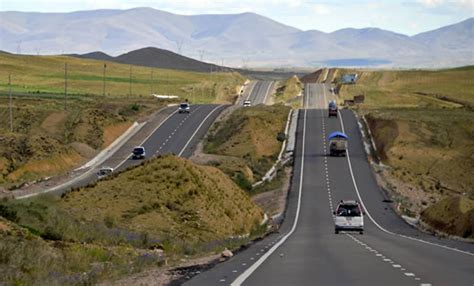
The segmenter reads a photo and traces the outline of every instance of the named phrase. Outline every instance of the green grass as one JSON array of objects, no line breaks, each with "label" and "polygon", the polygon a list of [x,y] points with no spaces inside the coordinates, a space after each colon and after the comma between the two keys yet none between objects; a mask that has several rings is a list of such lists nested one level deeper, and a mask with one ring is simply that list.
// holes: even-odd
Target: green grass
[{"label": "green grass", "polygon": [[[213,73],[213,74],[161,69],[153,69],[153,79],[151,74],[152,68],[137,66],[132,66],[130,79],[130,65],[107,62],[106,75],[106,94],[114,96],[130,96],[130,81],[131,83],[131,96],[148,96],[152,93],[177,95],[183,98],[188,98],[197,103],[226,102],[231,102],[236,94],[235,88],[243,83],[243,77],[235,73]],[[103,69],[104,61],[100,61],[61,56],[25,56],[0,54],[0,93],[7,94],[8,74],[12,75],[12,91],[19,93],[64,93],[64,79],[65,63],[68,63],[68,93],[84,95],[103,95]],[[194,88],[194,99],[191,93]]]},{"label": "green grass", "polygon": [[[247,108],[241,108],[233,112],[225,121],[216,123],[213,127],[205,142],[204,151],[210,154],[224,155],[239,161],[239,165],[243,165],[248,167],[240,167],[236,169],[232,168],[223,159],[223,164],[218,166],[233,178],[241,186],[248,190],[248,182],[252,183],[261,179],[263,175],[267,172],[277,158],[282,143],[277,138],[278,134],[284,131],[288,114],[290,108],[282,105],[276,105],[270,106],[258,105],[258,106]],[[250,169],[252,172],[244,171]]]}]

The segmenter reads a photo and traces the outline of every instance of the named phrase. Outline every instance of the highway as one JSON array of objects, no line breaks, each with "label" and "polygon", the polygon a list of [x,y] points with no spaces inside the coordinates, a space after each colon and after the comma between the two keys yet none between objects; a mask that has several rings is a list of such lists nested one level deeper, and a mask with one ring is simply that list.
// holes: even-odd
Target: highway
[{"label": "highway", "polygon": [[217,117],[226,107],[225,105],[192,105],[190,114],[178,114],[176,106],[166,108],[151,118],[141,130],[131,138],[102,164],[84,174],[50,193],[55,194],[61,194],[68,191],[72,187],[80,187],[97,180],[97,172],[101,166],[108,166],[114,168],[116,172],[121,171],[133,165],[139,164],[142,160],[135,160],[131,159],[131,152],[135,146],[140,145],[145,147],[147,158],[158,155],[173,154],[183,157],[190,157],[194,151],[198,143],[203,137],[211,125]]},{"label": "highway", "polygon": [[267,103],[272,91],[273,87],[275,83],[274,81],[252,81],[248,85],[240,99],[238,105],[242,105],[244,100],[250,100],[252,105],[265,104]]},{"label": "highway", "polygon": [[[331,98],[327,84],[310,84],[305,87],[304,110],[299,111],[297,141],[292,182],[285,219],[279,232],[253,244],[227,261],[191,279],[185,285],[426,285],[474,285],[474,245],[457,241],[441,239],[423,233],[408,225],[395,213],[390,205],[383,202],[384,197],[376,182],[366,156],[357,121],[353,113],[348,110],[342,110],[337,118],[327,118],[326,105]],[[356,199],[363,203],[366,213],[364,234],[342,232],[335,235],[332,211],[340,199]],[[350,137],[348,157],[327,157],[327,135],[334,131],[344,131]]]}]

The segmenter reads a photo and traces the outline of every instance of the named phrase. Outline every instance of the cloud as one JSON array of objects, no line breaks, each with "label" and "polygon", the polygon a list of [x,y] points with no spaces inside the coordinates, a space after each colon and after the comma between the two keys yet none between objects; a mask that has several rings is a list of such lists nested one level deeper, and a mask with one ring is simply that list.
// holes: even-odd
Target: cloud
[{"label": "cloud", "polygon": [[313,5],[312,6],[312,10],[316,13],[320,15],[325,15],[330,14],[331,10],[330,9],[327,5],[321,4],[315,4]]}]

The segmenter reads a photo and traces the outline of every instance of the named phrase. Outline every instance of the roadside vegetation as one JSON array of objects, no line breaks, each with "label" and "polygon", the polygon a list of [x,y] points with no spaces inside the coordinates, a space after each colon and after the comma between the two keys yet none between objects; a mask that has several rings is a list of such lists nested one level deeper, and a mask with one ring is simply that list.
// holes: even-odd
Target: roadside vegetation
[{"label": "roadside vegetation", "polygon": [[[240,75],[228,73],[205,74],[170,70],[153,69],[153,82],[150,68],[132,66],[131,93],[130,92],[130,66],[107,62],[106,74],[105,97],[103,93],[103,70],[104,62],[61,56],[24,56],[0,54],[0,188],[13,189],[46,177],[62,174],[85,162],[111,143],[136,121],[145,118],[172,101],[158,100],[149,93],[178,95],[193,102],[207,103],[212,102],[225,103],[232,102],[243,79]],[[12,101],[12,131],[10,127],[10,109],[8,81],[9,74],[11,74],[13,96]],[[67,97],[64,96],[64,62],[68,63]]]},{"label": "roadside vegetation", "polygon": [[237,185],[218,169],[208,166],[198,166],[186,160],[171,155],[148,160],[121,173],[114,175],[89,186],[75,190],[61,197],[46,197],[17,201],[4,200],[0,204],[0,283],[19,285],[88,285],[120,278],[153,267],[172,266],[191,258],[238,247],[261,233],[266,227],[261,225],[263,213]]},{"label": "roadside vegetation", "polygon": [[285,81],[280,83],[274,96],[274,103],[281,103],[292,107],[296,109],[301,107],[302,100],[300,95],[302,91],[302,84],[297,76],[292,76]]},{"label": "roadside vegetation", "polygon": [[216,122],[211,129],[204,144],[204,153],[219,155],[212,164],[220,169],[230,176],[241,188],[248,191],[252,191],[252,184],[260,180],[275,162],[281,149],[282,142],[285,140],[284,131],[290,108],[283,105],[275,105],[271,106],[260,105],[252,107],[238,109],[228,116],[225,120]]},{"label": "roadside vegetation", "polygon": [[[365,102],[357,107],[360,114],[364,115],[371,131],[380,158],[385,165],[390,166],[382,171],[388,189],[392,190],[405,213],[412,216],[418,216],[422,213],[421,219],[434,228],[463,237],[470,237],[474,226],[474,216],[472,200],[474,200],[474,178],[471,171],[474,167],[473,153],[474,115],[472,107],[474,103],[474,91],[471,86],[474,75],[474,66],[461,68],[435,71],[359,71],[359,79],[356,85],[344,85],[340,92],[340,99],[351,99],[356,95],[365,95]],[[461,211],[446,208],[447,205],[455,205],[454,201],[466,202],[462,217],[467,217],[464,223],[459,224],[460,228],[452,226],[458,222],[448,220]]]}]

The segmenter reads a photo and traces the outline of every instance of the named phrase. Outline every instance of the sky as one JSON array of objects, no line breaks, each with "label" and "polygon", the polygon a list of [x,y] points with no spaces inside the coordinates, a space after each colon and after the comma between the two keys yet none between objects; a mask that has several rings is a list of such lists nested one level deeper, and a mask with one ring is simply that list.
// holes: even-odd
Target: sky
[{"label": "sky", "polygon": [[341,0],[201,0],[96,0],[0,0],[0,11],[56,12],[68,12],[84,10],[105,9],[127,9],[139,7],[149,7],[174,13],[187,15],[204,14],[227,14],[247,12],[254,12],[291,26],[304,30],[317,30],[328,32],[350,27],[355,28],[376,27],[408,35],[412,35],[456,23],[474,16],[474,0]]}]

